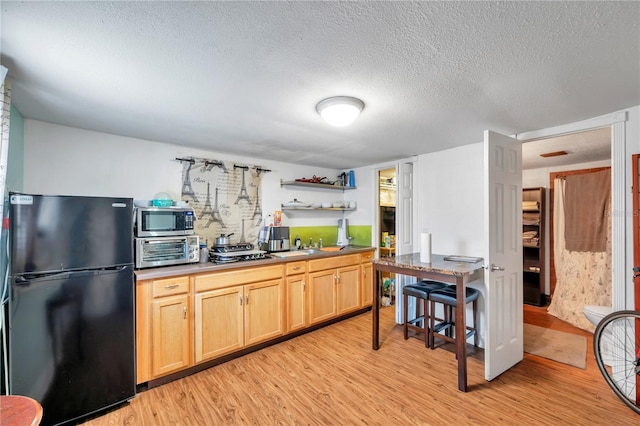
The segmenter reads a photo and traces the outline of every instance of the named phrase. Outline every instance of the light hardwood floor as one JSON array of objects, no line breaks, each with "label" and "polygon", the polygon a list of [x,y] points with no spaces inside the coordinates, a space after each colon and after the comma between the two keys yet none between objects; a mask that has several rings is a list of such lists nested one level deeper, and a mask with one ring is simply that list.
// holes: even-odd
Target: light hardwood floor
[{"label": "light hardwood floor", "polygon": [[[527,354],[523,361],[491,382],[485,381],[482,351],[470,356],[468,364],[470,389],[466,394],[457,390],[455,354],[445,349],[428,350],[416,337],[404,342],[401,326],[394,324],[393,308],[382,308],[381,313],[381,346],[379,351],[371,350],[371,312],[367,313],[261,350],[190,376],[140,393],[130,403],[84,423],[90,425],[222,425],[226,424],[285,425],[307,424],[312,425],[612,425],[640,424],[640,418],[620,402],[601,377],[589,348],[586,371]],[[525,320],[540,325],[554,320],[545,317],[541,308],[525,309]],[[547,327],[564,328],[563,322]]]}]

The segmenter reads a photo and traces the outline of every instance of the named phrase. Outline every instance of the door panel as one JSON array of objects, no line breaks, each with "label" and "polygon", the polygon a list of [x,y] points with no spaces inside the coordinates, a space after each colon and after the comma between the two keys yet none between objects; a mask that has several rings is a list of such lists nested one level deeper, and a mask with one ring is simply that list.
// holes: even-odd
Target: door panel
[{"label": "door panel", "polygon": [[167,297],[152,302],[153,334],[153,376],[157,377],[185,368],[189,366],[189,322],[187,316],[188,297],[184,295],[179,296]]},{"label": "door panel", "polygon": [[198,362],[240,349],[244,346],[243,304],[243,286],[237,286],[224,289],[199,293],[195,295],[195,361]]},{"label": "door panel", "polygon": [[371,263],[362,264],[361,299],[361,307],[371,306],[373,298],[373,267]]},{"label": "door panel", "polygon": [[356,310],[360,307],[360,282],[359,278],[360,274],[360,267],[358,265],[350,267],[338,269],[337,300],[337,310],[338,316],[348,312]]},{"label": "door panel", "polygon": [[485,255],[487,270],[485,275],[486,295],[485,313],[487,324],[485,352],[485,378],[491,380],[523,359],[523,323],[522,254],[521,234],[522,230],[521,206],[522,202],[522,149],[520,141],[491,131],[484,131],[485,173],[485,235],[486,251]]},{"label": "door panel", "polygon": [[245,344],[249,345],[280,336],[284,334],[283,301],[284,301],[283,286],[282,279],[252,284],[245,286]]},{"label": "door panel", "polygon": [[[414,179],[413,167],[413,163],[399,163],[397,172],[398,178],[398,204],[396,215],[399,219],[397,222],[397,233],[398,233],[396,253],[398,255],[413,253],[415,251],[414,242],[414,187],[413,183]],[[401,295],[404,286],[414,282],[415,278],[402,275],[396,275],[396,295]],[[396,297],[396,322],[401,325],[404,320],[403,314],[404,310],[403,301],[403,297]],[[414,310],[415,299],[410,297],[408,309]]]},{"label": "door panel", "polygon": [[298,330],[306,327],[305,278],[305,274],[287,277],[287,300],[286,304],[287,308],[287,332]]},{"label": "door panel", "polygon": [[328,270],[309,274],[309,287],[308,292],[309,302],[308,306],[309,310],[309,323],[310,325],[330,319],[337,315],[336,300],[336,289],[335,270]]}]

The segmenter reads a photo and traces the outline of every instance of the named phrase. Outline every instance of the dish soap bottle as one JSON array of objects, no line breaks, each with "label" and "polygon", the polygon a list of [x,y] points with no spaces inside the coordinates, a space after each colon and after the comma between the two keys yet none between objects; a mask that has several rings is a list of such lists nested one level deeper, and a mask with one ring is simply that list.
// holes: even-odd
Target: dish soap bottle
[{"label": "dish soap bottle", "polygon": [[296,235],[295,242],[295,246],[298,251],[301,247],[301,240],[299,236],[300,235]]}]

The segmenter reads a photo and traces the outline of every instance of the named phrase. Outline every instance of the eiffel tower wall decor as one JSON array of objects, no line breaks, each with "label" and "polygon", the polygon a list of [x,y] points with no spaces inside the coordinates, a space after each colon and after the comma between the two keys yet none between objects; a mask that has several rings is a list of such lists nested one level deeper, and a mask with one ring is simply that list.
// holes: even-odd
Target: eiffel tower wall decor
[{"label": "eiffel tower wall decor", "polygon": [[188,202],[191,207],[196,211],[197,218],[195,229],[202,241],[207,240],[210,246],[214,244],[215,239],[222,234],[233,234],[230,238],[230,244],[236,244],[242,242],[256,244],[261,223],[261,218],[256,219],[257,212],[261,213],[260,200],[261,176],[266,170],[256,166],[235,164],[231,162],[225,162],[200,159],[193,159],[193,161],[182,161],[182,190],[181,199]]}]

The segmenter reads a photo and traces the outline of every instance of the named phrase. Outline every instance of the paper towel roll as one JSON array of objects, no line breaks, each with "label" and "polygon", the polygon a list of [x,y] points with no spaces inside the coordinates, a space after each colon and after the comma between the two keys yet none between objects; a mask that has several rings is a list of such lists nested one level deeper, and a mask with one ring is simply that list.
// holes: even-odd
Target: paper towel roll
[{"label": "paper towel roll", "polygon": [[421,238],[420,261],[423,263],[431,263],[431,233],[422,233]]}]

